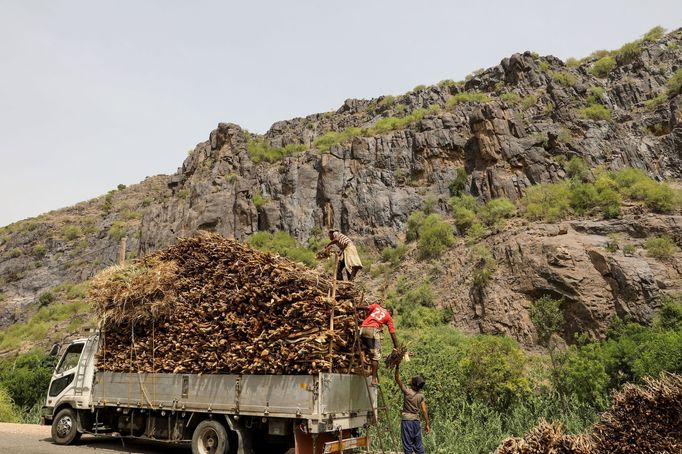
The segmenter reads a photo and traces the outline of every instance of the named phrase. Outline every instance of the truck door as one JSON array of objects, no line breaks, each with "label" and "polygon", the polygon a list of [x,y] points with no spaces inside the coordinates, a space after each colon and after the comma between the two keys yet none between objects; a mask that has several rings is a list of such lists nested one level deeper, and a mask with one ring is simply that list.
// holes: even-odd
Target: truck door
[{"label": "truck door", "polygon": [[56,367],[54,372],[48,393],[48,406],[54,406],[72,389],[75,376],[79,363],[80,358],[84,348],[84,343],[74,343],[69,346]]}]

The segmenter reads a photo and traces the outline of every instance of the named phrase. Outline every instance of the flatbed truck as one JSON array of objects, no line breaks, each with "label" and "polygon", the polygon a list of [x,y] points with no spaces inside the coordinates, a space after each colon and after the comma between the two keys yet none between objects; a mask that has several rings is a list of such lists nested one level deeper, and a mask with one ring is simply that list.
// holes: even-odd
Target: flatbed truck
[{"label": "flatbed truck", "polygon": [[64,347],[51,379],[42,418],[43,424],[52,426],[52,436],[55,444],[73,444],[84,434],[146,439],[170,443],[190,443],[193,454],[248,454],[271,453],[321,454],[359,449],[368,446],[368,438],[360,435],[360,430],[373,422],[376,414],[376,389],[369,386],[367,377],[354,374],[322,373],[315,375],[256,375],[119,372],[97,371],[96,356],[100,340],[99,332],[76,340]]}]

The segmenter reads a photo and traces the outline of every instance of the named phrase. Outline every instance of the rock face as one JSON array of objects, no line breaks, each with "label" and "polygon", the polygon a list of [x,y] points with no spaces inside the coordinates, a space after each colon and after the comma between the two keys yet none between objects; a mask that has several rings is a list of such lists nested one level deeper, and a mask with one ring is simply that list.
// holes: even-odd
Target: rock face
[{"label": "rock face", "polygon": [[[665,85],[682,62],[682,30],[678,30],[655,42],[643,43],[640,55],[628,63],[621,62],[605,77],[599,79],[590,73],[594,58],[572,68],[552,56],[540,58],[530,53],[516,54],[462,84],[444,82],[397,97],[385,97],[374,100],[348,100],[335,112],[276,122],[263,137],[252,137],[237,125],[223,122],[192,152],[175,174],[166,178],[167,192],[144,205],[143,216],[129,249],[143,255],[200,230],[213,231],[242,240],[257,231],[286,231],[305,244],[314,229],[336,227],[368,246],[382,248],[403,238],[407,217],[427,201],[446,214],[450,187],[460,168],[467,172],[466,191],[483,200],[503,196],[518,200],[531,185],[565,179],[564,159],[578,155],[591,167],[639,167],[655,178],[673,180],[682,178],[682,95],[665,96]],[[568,323],[566,338],[583,331],[602,336],[613,315],[630,315],[638,320],[649,320],[661,293],[676,288],[676,270],[639,254],[626,256],[604,252],[605,235],[616,231],[639,240],[651,232],[665,232],[680,240],[677,217],[653,216],[605,221],[574,221],[561,227],[554,225],[518,226],[485,239],[501,266],[485,292],[470,292],[470,264],[459,249],[444,256],[446,272],[437,290],[440,304],[452,306],[456,325],[477,332],[508,333],[530,346],[536,334],[527,311],[533,300],[545,294],[563,297]],[[28,271],[23,277],[4,286],[14,305],[25,305],[37,292],[77,273],[60,273],[54,246],[47,247],[55,261],[41,271]],[[297,146],[306,149],[275,162],[258,162],[248,148],[257,140],[271,147]],[[331,132],[340,132],[358,128],[322,154],[314,141]],[[587,120],[580,110],[595,102],[610,110],[612,120]],[[407,128],[378,128],[384,118],[420,114]],[[487,93],[490,102],[471,102],[464,96],[473,92]],[[7,274],[12,267],[10,259],[2,259],[0,274]],[[18,296],[26,281],[34,283],[35,289]],[[100,220],[100,239],[106,239],[106,222]],[[11,240],[0,246],[5,253],[15,247]],[[664,94],[660,103],[646,102]],[[93,252],[90,246],[75,257]],[[99,267],[112,262],[108,255]]]}]

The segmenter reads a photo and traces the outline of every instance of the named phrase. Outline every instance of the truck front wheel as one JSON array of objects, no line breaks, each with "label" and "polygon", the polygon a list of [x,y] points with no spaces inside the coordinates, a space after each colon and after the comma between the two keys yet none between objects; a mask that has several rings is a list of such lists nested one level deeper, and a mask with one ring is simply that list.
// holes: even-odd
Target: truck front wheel
[{"label": "truck front wheel", "polygon": [[199,423],[194,431],[192,439],[192,454],[227,454],[229,447],[229,440],[227,431],[225,427],[217,421],[208,419]]},{"label": "truck front wheel", "polygon": [[51,434],[55,443],[59,445],[69,445],[79,440],[81,435],[77,429],[77,420],[75,411],[70,408],[64,408],[58,412],[52,423]]}]

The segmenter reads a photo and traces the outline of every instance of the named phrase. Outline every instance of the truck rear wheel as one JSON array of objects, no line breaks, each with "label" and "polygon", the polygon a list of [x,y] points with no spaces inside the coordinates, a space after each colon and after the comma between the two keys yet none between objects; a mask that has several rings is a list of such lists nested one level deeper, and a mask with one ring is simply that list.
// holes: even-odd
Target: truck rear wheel
[{"label": "truck rear wheel", "polygon": [[55,443],[59,445],[69,445],[79,440],[81,435],[77,429],[78,425],[75,411],[70,408],[64,408],[58,412],[52,423],[51,434]]},{"label": "truck rear wheel", "polygon": [[208,419],[210,420],[205,420],[198,424],[194,431],[192,439],[192,454],[224,454],[228,453],[230,441],[225,426],[217,421]]}]

